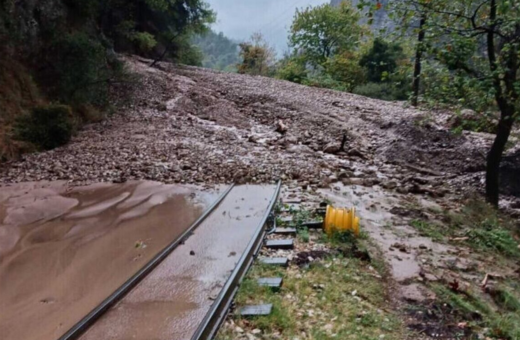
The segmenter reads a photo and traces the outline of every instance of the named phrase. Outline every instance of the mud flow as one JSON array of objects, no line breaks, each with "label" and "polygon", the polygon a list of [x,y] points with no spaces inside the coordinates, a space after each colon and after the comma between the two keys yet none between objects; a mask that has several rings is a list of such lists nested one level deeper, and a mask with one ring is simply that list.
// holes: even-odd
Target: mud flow
[{"label": "mud flow", "polygon": [[189,227],[217,197],[218,191],[206,192],[195,187],[166,185],[153,182],[133,182],[122,184],[99,184],[82,188],[68,189],[65,183],[43,183],[39,182],[0,187],[0,337],[4,340],[56,340],[144,265],[157,253]]}]

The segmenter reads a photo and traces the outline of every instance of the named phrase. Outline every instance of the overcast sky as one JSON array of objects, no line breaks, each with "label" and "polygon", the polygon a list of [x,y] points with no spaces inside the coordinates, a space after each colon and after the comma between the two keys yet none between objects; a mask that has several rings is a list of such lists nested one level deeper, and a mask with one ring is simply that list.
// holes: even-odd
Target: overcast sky
[{"label": "overcast sky", "polygon": [[309,5],[317,5],[330,2],[330,0],[206,0],[217,14],[217,22],[213,27],[216,32],[223,32],[227,37],[241,41],[246,40],[255,32],[261,32],[269,43],[276,48],[279,58],[288,49],[287,44],[288,31],[292,21],[296,8],[306,7]]}]

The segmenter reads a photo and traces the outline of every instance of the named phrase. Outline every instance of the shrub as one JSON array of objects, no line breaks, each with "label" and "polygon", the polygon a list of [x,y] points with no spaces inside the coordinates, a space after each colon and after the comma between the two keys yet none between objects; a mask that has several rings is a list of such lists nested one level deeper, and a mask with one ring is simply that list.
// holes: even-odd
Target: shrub
[{"label": "shrub", "polygon": [[85,33],[72,33],[64,36],[56,40],[52,45],[50,49],[50,58],[54,67],[52,71],[48,76],[47,83],[52,85],[51,90],[53,97],[64,103],[76,105],[78,104],[89,103],[99,106],[103,106],[107,104],[108,98],[108,90],[110,74],[110,70],[107,61],[105,49],[99,41],[92,39]]},{"label": "shrub", "polygon": [[157,44],[155,37],[151,34],[147,32],[138,32],[133,35],[133,40],[136,44],[139,51],[139,52],[144,53],[150,52]]},{"label": "shrub", "polygon": [[15,126],[17,138],[29,142],[42,149],[48,150],[65,144],[71,139],[74,128],[74,123],[70,106],[60,105],[48,105],[46,106],[39,106],[32,109],[29,115],[20,116],[17,120]]},{"label": "shrub", "polygon": [[326,73],[330,74],[332,78],[344,84],[348,92],[352,91],[355,86],[365,83],[366,79],[366,72],[360,65],[358,61],[358,57],[355,53],[349,52],[344,52],[328,59],[324,66]]},{"label": "shrub", "polygon": [[300,84],[304,82],[307,77],[307,71],[305,67],[302,63],[297,60],[293,60],[290,59],[282,62],[279,69],[277,71],[276,78],[281,79]]},{"label": "shrub", "polygon": [[385,75],[387,75],[395,72],[398,66],[398,61],[405,58],[402,47],[395,43],[390,43],[385,41],[381,38],[376,38],[373,43],[373,45],[367,53],[362,56],[359,62],[359,65],[367,69],[367,76],[369,81],[378,83],[384,81]]}]

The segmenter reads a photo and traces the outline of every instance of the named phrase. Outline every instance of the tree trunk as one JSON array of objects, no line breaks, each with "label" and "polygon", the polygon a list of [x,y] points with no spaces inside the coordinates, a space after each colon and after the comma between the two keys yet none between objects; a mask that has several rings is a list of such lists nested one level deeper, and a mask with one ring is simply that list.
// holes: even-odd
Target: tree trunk
[{"label": "tree trunk", "polygon": [[[499,196],[499,178],[500,164],[504,150],[510,134],[513,123],[512,112],[507,112],[503,112],[500,119],[495,139],[487,158],[486,177],[486,198],[488,202],[498,208]],[[508,108],[508,111],[512,110]]]},{"label": "tree trunk", "polygon": [[413,92],[412,103],[413,107],[418,105],[418,100],[420,88],[421,65],[422,59],[423,49],[423,42],[425,37],[425,33],[424,26],[426,23],[426,15],[422,13],[420,21],[418,38],[418,42],[416,50],[414,73],[412,88]]}]

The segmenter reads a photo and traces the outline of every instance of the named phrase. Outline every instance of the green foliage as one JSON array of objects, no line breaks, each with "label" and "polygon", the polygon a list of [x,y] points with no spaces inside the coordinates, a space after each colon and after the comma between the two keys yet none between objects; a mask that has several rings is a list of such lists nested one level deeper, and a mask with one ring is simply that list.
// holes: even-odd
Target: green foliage
[{"label": "green foliage", "polygon": [[304,243],[308,243],[310,240],[310,236],[308,228],[299,228],[298,231],[298,236],[300,240]]},{"label": "green foliage", "polygon": [[329,4],[313,7],[308,7],[302,10],[297,10],[290,31],[290,42],[292,47],[306,56],[306,60],[313,66],[323,65],[333,55],[342,51],[348,51],[354,49],[363,34],[363,30],[359,24],[360,14],[347,2],[343,2],[339,7],[335,7]]},{"label": "green foliage", "polygon": [[301,84],[304,83],[307,78],[308,72],[301,58],[288,56],[280,61],[278,65],[277,70],[276,76],[277,78]]},{"label": "green foliage", "polygon": [[239,45],[240,49],[239,56],[240,54],[241,62],[237,65],[238,73],[245,74],[270,76],[274,75],[275,57],[275,50],[267,44],[261,34],[255,32],[252,36],[249,42],[244,42]]},{"label": "green foliage", "polygon": [[[463,321],[473,320],[473,326],[479,326],[484,329],[483,336],[501,339],[520,339],[520,315],[518,308],[519,302],[517,297],[510,293],[506,293],[508,300],[507,306],[498,306],[505,310],[497,310],[488,302],[480,298],[472,292],[464,292],[464,294],[458,293],[440,285],[434,285],[432,288],[440,299],[454,308],[461,316]],[[503,297],[505,290],[499,290],[498,294]],[[477,315],[481,316],[481,318],[475,316]]]},{"label": "green foliage", "polygon": [[518,247],[518,244],[509,230],[503,229],[496,218],[489,218],[473,228],[469,229],[466,234],[469,238],[468,242],[472,244],[474,247],[485,250],[501,253],[507,256],[516,257],[520,257],[520,251]]},{"label": "green foliage", "polygon": [[366,79],[366,71],[358,62],[359,58],[357,54],[347,51],[343,51],[345,52],[339,53],[328,59],[324,65],[326,73],[331,75],[333,79],[341,83],[344,88],[348,91],[351,92],[356,85],[365,83]]},{"label": "green foliage", "polygon": [[500,215],[499,212],[490,205],[480,200],[471,200],[463,209],[460,213],[446,215],[446,221],[450,226],[450,230],[454,232],[462,229],[462,233],[458,231],[457,237],[467,237],[466,243],[473,248],[485,251],[501,254],[508,257],[520,258],[520,250],[514,234],[515,226],[514,222],[505,217]]},{"label": "green foliage", "polygon": [[49,150],[67,143],[71,139],[74,127],[71,109],[69,106],[61,105],[49,105],[47,106],[39,106],[34,108],[29,115],[21,116],[16,121],[15,130],[18,138],[31,143],[44,150]]},{"label": "green foliage", "polygon": [[157,41],[156,41],[154,36],[151,34],[147,32],[138,32],[133,35],[133,40],[137,45],[139,51],[144,52],[149,52],[157,45]]},{"label": "green foliage", "polygon": [[91,103],[100,106],[106,106],[108,98],[108,80],[110,75],[110,71],[105,53],[105,49],[99,41],[91,38],[86,33],[75,33],[65,35],[58,39],[51,45],[48,56],[53,67],[46,76],[45,82],[49,84],[50,92],[55,98],[64,103],[76,104]]},{"label": "green foliage", "polygon": [[339,91],[348,91],[348,86],[344,83],[333,78],[333,76],[327,73],[321,72],[313,72],[304,80],[303,84],[309,86],[332,89]]},{"label": "green foliage", "polygon": [[[297,10],[291,27],[290,42],[294,50],[293,55],[281,61],[276,77],[307,85],[357,93],[363,95],[386,100],[408,100],[411,80],[410,75],[410,67],[402,46],[397,43],[389,43],[379,38],[369,44],[361,40],[366,34],[366,29],[358,23],[361,17],[359,12],[351,7],[350,2],[344,1],[338,6],[324,5]],[[386,85],[378,85],[382,80]]]},{"label": "green foliage", "polygon": [[414,220],[409,223],[413,227],[418,231],[420,235],[432,238],[432,240],[437,241],[442,241],[448,233],[442,226],[435,224],[422,220]]},{"label": "green foliage", "polygon": [[367,79],[371,82],[384,82],[389,80],[389,75],[395,72],[398,66],[398,62],[404,58],[403,48],[399,44],[393,43],[389,43],[378,37],[373,42],[373,44],[369,51],[361,57],[359,64],[367,69]]},{"label": "green foliage", "polygon": [[217,34],[212,30],[204,34],[197,35],[192,39],[192,43],[200,49],[204,57],[202,64],[203,67],[226,71],[231,71],[236,70],[236,65],[239,61],[239,55],[238,53],[239,49],[238,44],[224,36],[222,32]]},{"label": "green foliage", "polygon": [[172,46],[174,46],[174,52],[172,56],[176,62],[187,65],[196,66],[202,66],[204,56],[200,49],[196,46],[191,43],[191,39],[189,35],[181,35],[172,40]]},{"label": "green foliage", "polygon": [[485,88],[489,85],[478,79],[470,78],[458,71],[449,70],[448,67],[437,61],[430,60],[423,65],[423,71],[421,76],[423,81],[422,90],[423,101],[429,106],[435,108],[442,108],[446,107],[451,108],[468,108],[480,113],[485,116],[496,110],[496,105],[493,92]]}]

